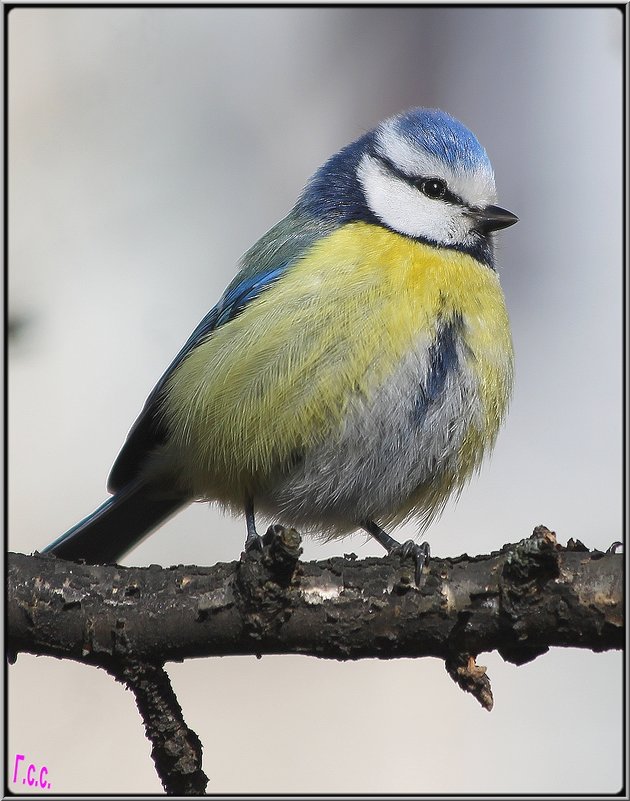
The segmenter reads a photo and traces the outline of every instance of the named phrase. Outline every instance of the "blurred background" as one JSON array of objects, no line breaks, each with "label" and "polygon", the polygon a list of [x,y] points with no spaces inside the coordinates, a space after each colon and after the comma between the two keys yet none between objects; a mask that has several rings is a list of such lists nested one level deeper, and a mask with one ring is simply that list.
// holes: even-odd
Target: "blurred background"
[{"label": "blurred background", "polygon": [[[156,8],[17,8],[9,12],[9,276],[11,335],[9,374],[9,548],[23,553],[41,548],[104,500],[109,468],[153,384],[234,274],[238,257],[291,207],[305,180],[329,155],[391,114],[416,105],[442,107],[473,129],[492,158],[501,204],[519,215],[520,223],[499,235],[498,257],[517,350],[515,392],[510,414],[491,461],[427,534],[435,556],[484,553],[528,536],[537,523],[602,550],[621,536],[622,148],[622,13],[613,8],[367,8],[350,9]],[[622,783],[622,655],[556,649],[519,669],[493,653],[479,656],[492,680],[496,706],[490,715],[452,683],[440,661],[429,659],[334,663],[298,656],[207,659],[167,665],[187,722],[201,737],[209,793],[550,793],[614,793]],[[99,671],[76,664],[21,655],[9,671],[9,751],[48,767],[53,793],[160,793],[161,789],[132,695]],[[198,503],[166,524],[125,559],[124,564],[210,564],[239,558],[245,523]],[[327,545],[305,540],[304,560],[353,551],[360,557],[381,553],[379,547],[360,536]]]}]

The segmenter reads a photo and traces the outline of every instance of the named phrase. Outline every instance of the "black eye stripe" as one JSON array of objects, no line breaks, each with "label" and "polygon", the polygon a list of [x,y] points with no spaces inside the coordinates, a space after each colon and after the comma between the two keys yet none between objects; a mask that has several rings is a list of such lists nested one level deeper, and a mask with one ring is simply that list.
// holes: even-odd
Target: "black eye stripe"
[{"label": "black eye stripe", "polygon": [[[386,157],[380,154],[375,154],[377,159],[383,164],[388,171],[414,188],[419,191],[419,185],[425,181],[430,180],[444,180],[432,175],[422,176],[410,176],[405,173]],[[446,184],[446,191],[440,198],[440,200],[459,206],[468,207],[468,204],[463,201],[461,197],[452,192],[448,188],[448,184]]]}]

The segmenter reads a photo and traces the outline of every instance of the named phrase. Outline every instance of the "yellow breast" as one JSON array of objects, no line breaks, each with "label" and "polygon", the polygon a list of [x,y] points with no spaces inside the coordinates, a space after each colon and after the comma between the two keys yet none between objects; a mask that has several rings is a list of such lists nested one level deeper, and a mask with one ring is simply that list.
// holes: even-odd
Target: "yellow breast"
[{"label": "yellow breast", "polygon": [[464,253],[433,248],[372,225],[358,222],[345,226],[315,244],[285,275],[188,355],[169,381],[163,413],[170,435],[172,457],[178,459],[180,475],[196,496],[240,503],[246,493],[254,493],[296,457],[338,433],[352,397],[371,395],[395,370],[410,348],[433,341],[438,322],[460,315],[474,370],[478,371],[479,389],[492,440],[505,410],[511,383],[512,346],[506,309],[496,273]]}]

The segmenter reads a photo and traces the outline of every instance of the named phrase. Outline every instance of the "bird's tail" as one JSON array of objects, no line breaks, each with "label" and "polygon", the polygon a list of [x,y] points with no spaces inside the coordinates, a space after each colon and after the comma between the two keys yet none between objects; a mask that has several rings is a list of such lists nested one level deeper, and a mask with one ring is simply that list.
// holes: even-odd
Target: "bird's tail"
[{"label": "bird's tail", "polygon": [[179,509],[191,502],[185,497],[166,497],[157,493],[155,488],[141,483],[133,483],[117,492],[92,513],[43,549],[42,553],[52,553],[59,557],[74,561],[82,559],[91,564],[104,564],[116,561]]}]

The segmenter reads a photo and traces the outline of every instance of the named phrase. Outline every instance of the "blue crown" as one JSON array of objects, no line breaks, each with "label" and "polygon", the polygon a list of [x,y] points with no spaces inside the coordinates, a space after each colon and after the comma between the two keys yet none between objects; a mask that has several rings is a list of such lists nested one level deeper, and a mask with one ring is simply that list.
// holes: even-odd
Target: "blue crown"
[{"label": "blue crown", "polygon": [[439,159],[452,168],[457,167],[472,171],[481,169],[492,171],[488,155],[473,133],[460,122],[448,114],[438,109],[413,108],[385,121],[382,125],[388,126],[417,149],[423,149]]}]

